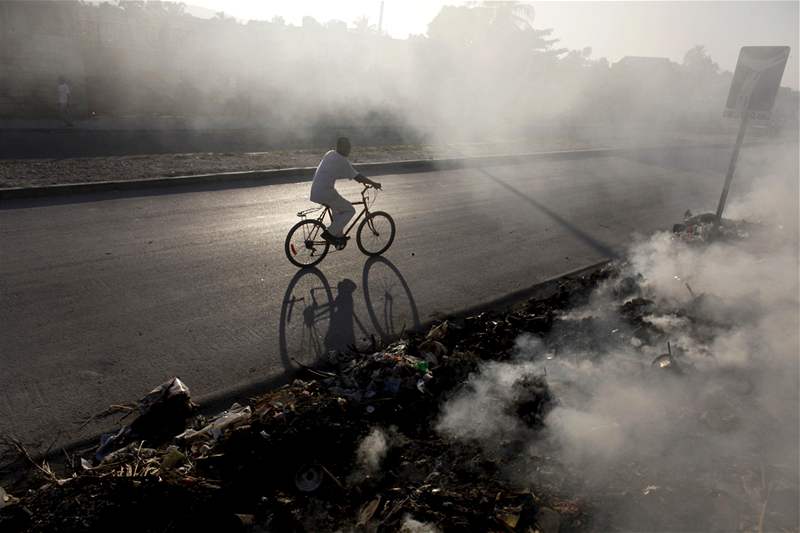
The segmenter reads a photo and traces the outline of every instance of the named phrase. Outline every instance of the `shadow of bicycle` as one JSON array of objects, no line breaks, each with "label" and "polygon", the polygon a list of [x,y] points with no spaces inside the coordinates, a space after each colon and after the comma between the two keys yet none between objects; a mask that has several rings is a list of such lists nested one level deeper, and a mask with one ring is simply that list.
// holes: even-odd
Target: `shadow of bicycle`
[{"label": "shadow of bicycle", "polygon": [[384,343],[389,342],[401,335],[404,331],[416,329],[420,326],[419,313],[410,287],[397,267],[390,261],[378,255],[367,260],[362,270],[362,288],[367,310],[376,332]]},{"label": "shadow of bicycle", "polygon": [[[369,258],[364,264],[360,288],[349,278],[340,279],[333,288],[324,273],[317,268],[303,269],[297,272],[290,281],[282,302],[279,327],[279,349],[284,368],[295,369],[298,363],[304,365],[313,365],[331,351],[343,351],[353,347],[360,349],[370,348],[375,336],[385,343],[420,325],[419,314],[411,289],[397,267],[390,261],[382,257]],[[369,320],[363,320],[359,297],[362,296]]]}]

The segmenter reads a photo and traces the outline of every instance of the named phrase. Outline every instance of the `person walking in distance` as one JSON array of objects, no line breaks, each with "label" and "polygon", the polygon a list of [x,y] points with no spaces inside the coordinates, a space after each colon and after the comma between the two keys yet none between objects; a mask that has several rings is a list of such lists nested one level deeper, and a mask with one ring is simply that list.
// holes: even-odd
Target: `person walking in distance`
[{"label": "person walking in distance", "polygon": [[74,126],[70,118],[70,108],[71,90],[69,85],[64,77],[60,76],[58,80],[57,93],[59,112],[60,118],[66,125],[70,127]]},{"label": "person walking in distance", "polygon": [[355,215],[355,210],[352,204],[338,193],[335,188],[335,179],[346,178],[380,189],[382,185],[370,179],[355,170],[347,158],[351,150],[351,145],[348,137],[338,137],[335,150],[330,150],[324,155],[315,172],[312,183],[310,197],[310,201],[329,207],[331,211],[331,224],[320,236],[332,244],[340,246],[344,245],[349,237],[343,237],[343,230],[347,223]]}]

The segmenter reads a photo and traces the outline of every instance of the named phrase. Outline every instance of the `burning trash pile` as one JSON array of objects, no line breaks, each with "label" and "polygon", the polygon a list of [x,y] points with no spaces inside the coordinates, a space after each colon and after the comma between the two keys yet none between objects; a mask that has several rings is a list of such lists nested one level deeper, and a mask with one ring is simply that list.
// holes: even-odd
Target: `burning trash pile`
[{"label": "burning trash pile", "polygon": [[[572,494],[591,518],[590,529],[598,531],[799,531],[800,471],[798,463],[798,298],[796,241],[763,247],[769,236],[756,229],[751,240],[713,240],[702,245],[663,232],[633,246],[626,260],[615,265],[586,301],[556,315],[545,335],[519,335],[511,359],[488,361],[443,406],[437,430],[455,441],[478,444],[486,457],[506,457],[505,470],[512,481],[534,480],[540,492]],[[542,429],[535,432],[508,414],[520,382],[543,377],[555,402],[546,411]]]},{"label": "burning trash pile", "polygon": [[0,530],[5,531],[473,531],[528,532],[646,530],[798,531],[797,441],[792,441],[797,415],[796,352],[785,358],[797,332],[796,290],[786,286],[785,265],[796,265],[796,255],[779,251],[765,259],[743,249],[747,241],[716,241],[700,246],[664,232],[634,246],[626,260],[544,286],[535,297],[509,310],[451,319],[370,353],[330,353],[320,368],[303,368],[299,379],[210,418],[197,415],[187,387],[175,377],[139,401],[136,418],[59,476],[45,465],[35,465],[28,493],[13,486],[0,493]]},{"label": "burning trash pile", "polygon": [[[531,483],[512,483],[504,473],[506,458],[488,458],[476,443],[455,443],[435,430],[440,406],[488,361],[510,359],[515,349],[515,340],[521,333],[545,334],[559,313],[585,298],[610,271],[604,270],[554,283],[535,298],[510,313],[488,313],[440,322],[425,333],[413,334],[374,353],[331,353],[324,366],[301,369],[301,379],[209,418],[197,414],[187,386],[178,377],[162,384],[137,403],[134,421],[102,439],[99,447],[67,465],[68,473],[58,475],[48,467],[33,470],[26,490],[10,488],[0,515],[0,531],[30,531],[349,531],[552,531],[582,529],[587,521],[580,506],[566,495],[541,492]],[[507,412],[535,431],[541,429],[546,414],[555,403],[544,378],[523,379],[514,389],[515,400]]]},{"label": "burning trash pile", "polygon": [[688,209],[684,214],[684,222],[673,224],[673,235],[687,242],[706,242],[714,239],[733,240],[741,240],[748,239],[753,231],[759,228],[759,225],[748,221],[723,218],[717,224],[717,217],[715,213],[706,213],[695,215]]}]

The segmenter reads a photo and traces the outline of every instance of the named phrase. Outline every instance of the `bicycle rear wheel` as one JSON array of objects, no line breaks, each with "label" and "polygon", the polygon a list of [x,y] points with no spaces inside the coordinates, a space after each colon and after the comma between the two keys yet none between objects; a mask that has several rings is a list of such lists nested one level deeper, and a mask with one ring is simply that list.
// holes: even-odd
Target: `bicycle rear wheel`
[{"label": "bicycle rear wheel", "polygon": [[316,220],[302,220],[292,227],[287,236],[285,242],[285,254],[291,263],[301,268],[308,267],[318,264],[327,254],[330,246],[328,242],[321,238],[321,234],[325,228],[323,224]]},{"label": "bicycle rear wheel", "polygon": [[395,237],[395,223],[389,214],[381,211],[377,211],[372,213],[363,220],[359,226],[357,232],[357,244],[361,252],[369,256],[378,256],[385,252],[391,245]]}]

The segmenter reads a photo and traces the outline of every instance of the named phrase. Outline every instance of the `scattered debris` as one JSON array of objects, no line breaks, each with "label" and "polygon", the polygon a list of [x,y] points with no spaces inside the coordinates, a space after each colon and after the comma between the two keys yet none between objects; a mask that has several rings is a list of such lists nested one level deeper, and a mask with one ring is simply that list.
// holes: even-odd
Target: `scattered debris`
[{"label": "scattered debris", "polygon": [[95,454],[95,461],[100,462],[109,454],[132,442],[139,441],[146,441],[152,444],[157,445],[174,436],[184,429],[196,406],[191,402],[189,389],[179,378],[175,377],[154,389],[139,401],[137,405],[139,416],[132,421],[130,425],[122,427],[117,433],[104,436],[101,441],[101,445]]},{"label": "scattered debris", "polygon": [[248,422],[252,413],[251,407],[234,403],[231,408],[210,420],[208,424],[198,430],[188,429],[176,437],[177,440],[184,441],[194,446],[201,445],[208,446],[209,441],[213,442],[220,438],[227,430],[231,430]]},{"label": "scattered debris", "polygon": [[555,399],[550,392],[545,376],[524,376],[523,378],[515,382],[512,387],[513,402],[510,406],[510,410],[530,428],[540,428],[544,426],[544,418],[552,409],[555,405]]},{"label": "scattered debris", "polygon": [[[475,374],[495,362],[513,362],[518,355],[518,340],[524,334],[540,343],[547,364],[576,330],[594,328],[594,318],[573,313],[601,288],[611,293],[617,323],[601,330],[608,339],[640,349],[643,380],[653,375],[651,368],[673,372],[681,382],[692,378],[693,367],[685,363],[685,348],[667,329],[677,324],[700,336],[707,324],[701,309],[708,297],[690,290],[691,301],[682,308],[668,309],[668,319],[656,320],[657,303],[645,291],[645,279],[616,264],[550,284],[528,301],[506,312],[489,312],[442,321],[423,333],[411,333],[378,351],[330,354],[326,368],[303,368],[301,379],[232,407],[214,417],[195,416],[188,388],[177,377],[159,386],[137,403],[138,417],[84,456],[73,471],[47,477],[45,486],[31,485],[18,501],[0,492],[0,529],[3,533],[46,530],[59,526],[66,530],[117,530],[162,531],[175,524],[179,531],[487,531],[551,533],[597,529],[589,517],[593,503],[575,497],[575,488],[555,483],[554,458],[534,456],[520,442],[500,442],[496,454],[474,442],[446,437],[435,429],[441,406],[461,392]],[[517,419],[530,437],[540,435],[558,401],[545,373],[517,378],[508,392],[504,415]],[[633,464],[630,471],[638,480],[619,493],[646,506],[679,494],[659,477],[642,478]],[[692,418],[719,433],[731,432],[740,421],[734,408],[723,403]],[[760,498],[761,522],[790,524],[782,507]],[[536,476],[526,478],[509,475],[521,459],[535,465]],[[773,494],[771,501],[788,501],[793,485]],[[653,359],[652,347],[667,344],[667,351]],[[657,482],[642,489],[641,479]],[[45,465],[35,465],[44,472],[53,472]],[[588,336],[602,343],[602,334]],[[598,347],[583,346],[588,354]]]},{"label": "scattered debris", "polygon": [[295,476],[295,486],[302,492],[314,492],[322,485],[323,477],[323,473],[322,468],[318,465],[313,464],[309,465],[304,465],[299,468]]},{"label": "scattered debris", "polygon": [[658,490],[659,488],[658,486],[654,485],[650,485],[642,489],[642,494],[646,496]]},{"label": "scattered debris", "polygon": [[698,215],[693,215],[689,209],[684,214],[683,222],[674,224],[672,231],[675,236],[686,242],[706,242],[717,239],[734,240],[741,240],[748,239],[757,225],[746,221],[740,221],[722,218],[718,225],[716,213],[705,213]]},{"label": "scattered debris", "polygon": [[561,518],[558,512],[546,507],[542,507],[538,512],[536,518],[536,524],[537,528],[540,533],[559,533]]},{"label": "scattered debris", "polygon": [[661,370],[668,370],[678,375],[684,373],[673,356],[672,351],[671,344],[667,342],[668,352],[660,355],[653,360],[651,364],[654,368]]}]

